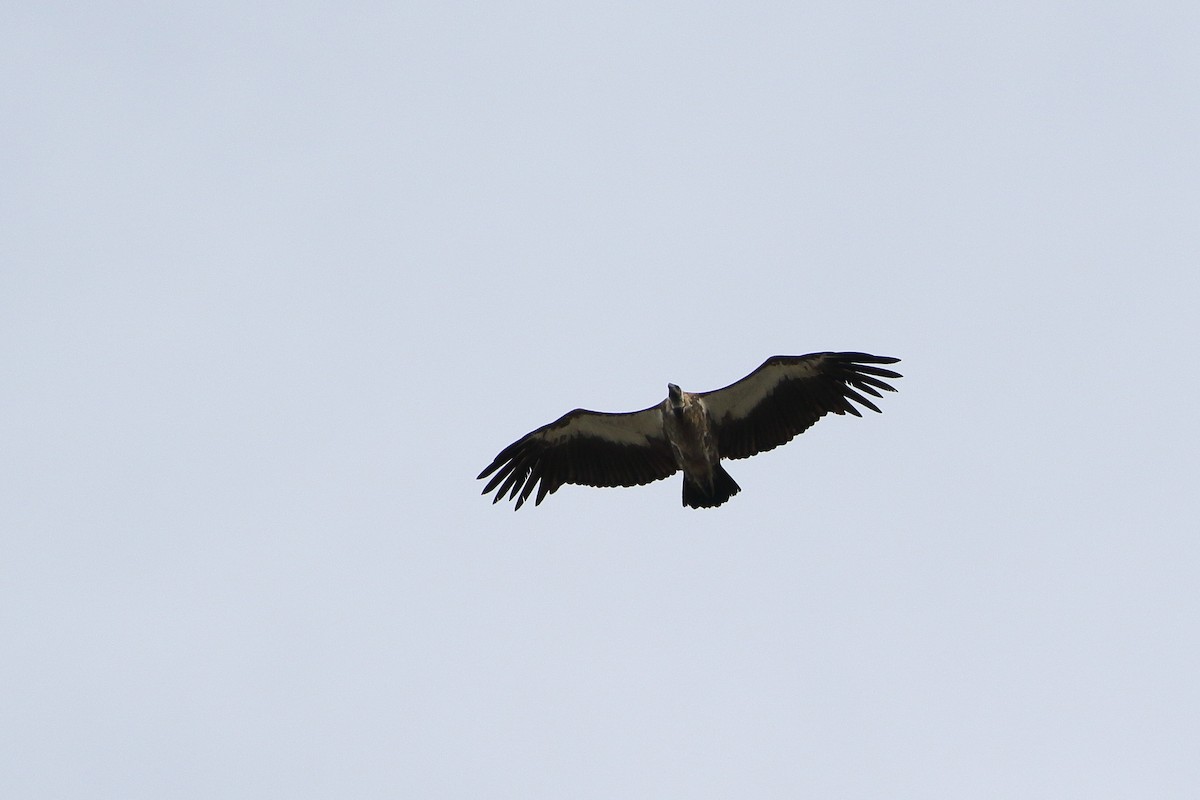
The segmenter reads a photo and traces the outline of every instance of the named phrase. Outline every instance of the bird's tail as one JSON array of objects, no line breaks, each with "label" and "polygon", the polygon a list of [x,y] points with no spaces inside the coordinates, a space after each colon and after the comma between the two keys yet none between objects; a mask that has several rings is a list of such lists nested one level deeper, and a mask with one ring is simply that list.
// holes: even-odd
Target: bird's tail
[{"label": "bird's tail", "polygon": [[691,479],[685,474],[683,481],[682,498],[683,505],[693,508],[708,508],[720,506],[740,491],[740,488],[719,462],[714,469],[711,490],[706,486]]}]

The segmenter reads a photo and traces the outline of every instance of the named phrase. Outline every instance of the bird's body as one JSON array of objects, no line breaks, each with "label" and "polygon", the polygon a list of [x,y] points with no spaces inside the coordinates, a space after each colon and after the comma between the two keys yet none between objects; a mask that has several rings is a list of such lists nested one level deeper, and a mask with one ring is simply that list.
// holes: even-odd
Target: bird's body
[{"label": "bird's body", "polygon": [[898,373],[875,365],[895,363],[899,359],[859,353],[828,353],[799,356],[775,356],[740,381],[712,392],[688,393],[669,383],[667,400],[641,411],[616,414],[577,409],[532,432],[503,450],[478,477],[491,477],[483,493],[497,490],[493,503],[507,495],[519,509],[537,487],[535,505],[566,483],[600,486],[637,486],[683,471],[683,504],[695,508],[719,506],[741,490],[721,465],[721,458],[745,458],[786,443],[827,413],[862,415],[852,401],[878,412],[878,408],[860,393],[880,397],[879,390],[895,391],[880,378],[900,378]]},{"label": "bird's body", "polygon": [[675,384],[669,384],[669,396],[663,404],[662,416],[663,434],[670,444],[676,465],[684,474],[683,503],[694,508],[719,506],[740,489],[720,464],[720,456],[715,433],[715,427],[703,399],[695,394],[681,391]]}]

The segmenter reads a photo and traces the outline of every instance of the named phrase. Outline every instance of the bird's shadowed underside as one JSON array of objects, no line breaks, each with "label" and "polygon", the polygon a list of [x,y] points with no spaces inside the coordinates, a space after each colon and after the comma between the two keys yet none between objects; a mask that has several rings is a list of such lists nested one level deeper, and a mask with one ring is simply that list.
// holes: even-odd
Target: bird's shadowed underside
[{"label": "bird's shadowed underside", "polygon": [[518,509],[532,496],[536,505],[566,483],[603,487],[642,485],[683,471],[683,504],[692,508],[716,508],[741,490],[722,465],[720,460],[746,458],[787,443],[827,414],[862,416],[858,405],[879,413],[880,409],[867,397],[882,398],[881,391],[896,391],[883,379],[899,379],[901,374],[879,365],[896,363],[899,359],[858,352],[825,352],[799,356],[774,356],[741,380],[713,392],[689,393],[670,383],[667,400],[638,412],[606,413],[577,409],[509,444],[478,476],[489,479],[482,492],[495,492],[494,503],[507,496]]}]

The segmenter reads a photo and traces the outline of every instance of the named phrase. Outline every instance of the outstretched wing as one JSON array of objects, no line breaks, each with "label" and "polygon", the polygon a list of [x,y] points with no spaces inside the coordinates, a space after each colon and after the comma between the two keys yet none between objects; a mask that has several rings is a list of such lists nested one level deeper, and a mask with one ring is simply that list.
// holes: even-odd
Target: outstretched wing
[{"label": "outstretched wing", "polygon": [[641,411],[625,413],[606,413],[577,409],[521,438],[501,451],[489,466],[478,475],[479,480],[492,475],[482,493],[487,494],[498,487],[493,504],[506,495],[515,501],[518,510],[537,486],[535,506],[565,483],[604,487],[641,485],[670,476],[677,470],[671,448],[663,433],[660,406],[654,406]]},{"label": "outstretched wing", "polygon": [[853,352],[826,352],[799,356],[773,356],[744,378],[726,387],[700,394],[716,426],[720,456],[732,459],[746,458],[784,444],[805,431],[826,413],[862,415],[855,402],[878,413],[879,408],[862,393],[881,398],[879,390],[896,391],[881,378],[901,378],[899,373],[875,365],[896,363],[900,359]]}]

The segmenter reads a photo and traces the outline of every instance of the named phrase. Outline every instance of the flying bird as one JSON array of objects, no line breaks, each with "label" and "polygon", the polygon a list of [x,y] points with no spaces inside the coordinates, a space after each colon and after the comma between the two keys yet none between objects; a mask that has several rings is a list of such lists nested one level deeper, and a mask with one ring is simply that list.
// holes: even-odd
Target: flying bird
[{"label": "flying bird", "polygon": [[507,495],[518,510],[536,491],[535,506],[566,483],[602,487],[643,485],[683,471],[682,505],[697,509],[720,506],[741,490],[722,465],[720,460],[747,458],[787,443],[828,413],[862,415],[855,403],[879,413],[880,409],[862,393],[880,398],[879,390],[896,391],[882,379],[900,378],[901,374],[877,365],[898,363],[899,359],[856,352],[824,352],[798,356],[772,356],[747,376],[721,389],[691,394],[668,382],[668,396],[663,402],[636,412],[606,413],[578,408],[527,434],[501,451],[477,478],[490,478],[482,494],[496,490],[493,504]]}]

